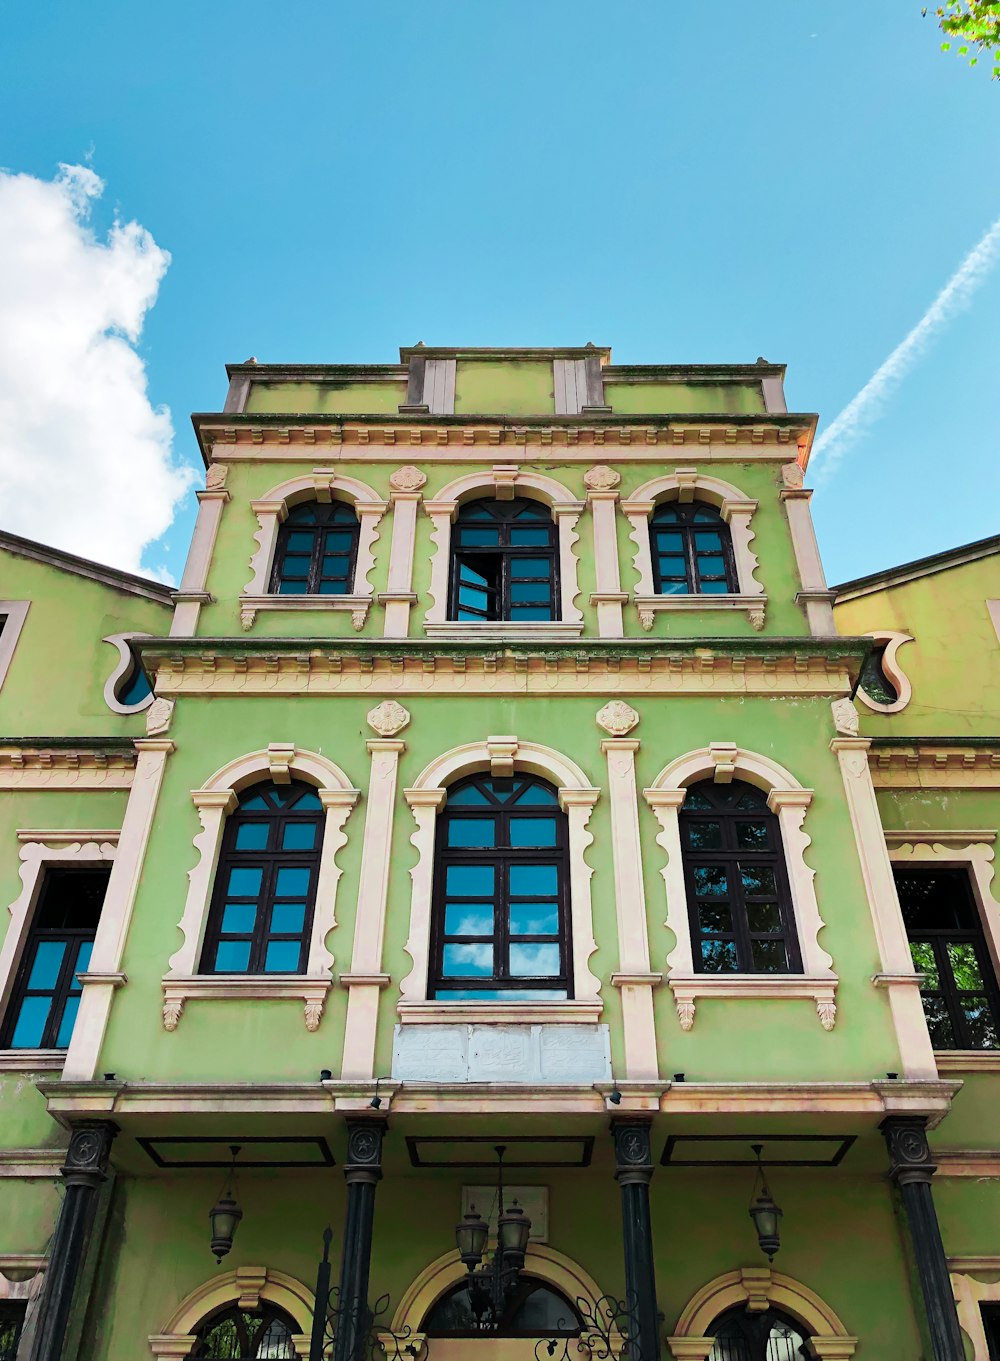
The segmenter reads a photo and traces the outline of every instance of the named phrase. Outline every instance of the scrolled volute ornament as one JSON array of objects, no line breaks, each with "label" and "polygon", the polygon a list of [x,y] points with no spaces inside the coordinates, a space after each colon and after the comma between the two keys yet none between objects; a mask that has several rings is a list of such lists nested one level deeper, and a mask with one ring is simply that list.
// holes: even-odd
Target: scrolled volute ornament
[{"label": "scrolled volute ornament", "polygon": [[[630,1294],[626,1300],[603,1294],[597,1301],[581,1296],[575,1299],[577,1320],[559,1320],[560,1336],[539,1339],[534,1350],[536,1361],[576,1361],[584,1353],[593,1361],[640,1361],[630,1343],[630,1339],[639,1337],[634,1295]],[[569,1331],[578,1323],[581,1327],[578,1335]]]}]

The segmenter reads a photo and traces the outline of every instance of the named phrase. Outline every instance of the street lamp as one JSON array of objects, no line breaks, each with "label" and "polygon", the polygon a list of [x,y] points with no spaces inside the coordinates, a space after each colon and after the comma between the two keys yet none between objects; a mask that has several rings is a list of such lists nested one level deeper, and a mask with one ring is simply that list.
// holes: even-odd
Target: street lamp
[{"label": "street lamp", "polygon": [[753,1221],[756,1229],[759,1245],[771,1263],[780,1246],[779,1221],[783,1213],[774,1200],[768,1187],[761,1159],[763,1145],[757,1144],[751,1146],[757,1160],[756,1175],[749,1210],[749,1214]]},{"label": "street lamp", "polygon": [[531,1220],[515,1200],[509,1209],[505,1208],[503,1189],[503,1160],[505,1145],[494,1146],[498,1159],[497,1202],[498,1206],[497,1241],[492,1257],[485,1265],[481,1265],[488,1241],[488,1225],[472,1205],[454,1231],[459,1253],[468,1273],[467,1282],[471,1306],[478,1327],[484,1330],[498,1328],[507,1302],[515,1289],[524,1263],[531,1227]]},{"label": "street lamp", "polygon": [[236,1159],[241,1147],[237,1145],[231,1145],[232,1162],[229,1171],[227,1183],[209,1214],[212,1230],[211,1250],[215,1255],[217,1263],[221,1263],[222,1259],[231,1249],[235,1231],[244,1214],[233,1194]]}]

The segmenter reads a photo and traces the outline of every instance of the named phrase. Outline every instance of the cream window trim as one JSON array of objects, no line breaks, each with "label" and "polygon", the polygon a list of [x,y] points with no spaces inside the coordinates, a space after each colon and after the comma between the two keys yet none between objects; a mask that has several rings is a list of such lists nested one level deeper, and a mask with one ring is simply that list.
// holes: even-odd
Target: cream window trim
[{"label": "cream window trim", "polygon": [[210,975],[195,975],[188,977],[169,977],[162,980],[163,1002],[163,1027],[168,1031],[175,1031],[187,1000],[192,999],[235,1000],[288,998],[302,1001],[306,1029],[312,1033],[318,1029],[332,980],[301,975],[273,975],[246,976]]},{"label": "cream window trim", "polygon": [[[0,1015],[6,1013],[47,868],[84,868],[95,865],[111,865],[115,860],[119,831],[37,831],[18,829],[21,890],[17,898],[8,906],[9,920],[0,953]],[[55,1062],[49,1063],[48,1056],[58,1053],[58,1068],[64,1067],[65,1055],[62,1051],[34,1050],[3,1050],[0,1054],[14,1056],[18,1066],[30,1070],[34,1066],[55,1066]]]},{"label": "cream window trim", "polygon": [[119,702],[115,693],[117,686],[133,665],[133,655],[129,646],[129,640],[136,638],[146,638],[152,636],[138,631],[108,635],[101,640],[115,647],[119,654],[118,660],[104,687],[103,695],[105,703],[112,712],[122,715],[130,715],[142,712],[150,707],[155,699],[152,691],[135,705],[124,705]]},{"label": "cream window trim", "polygon": [[308,1356],[314,1299],[312,1292],[294,1277],[267,1267],[248,1265],[214,1276],[186,1296],[159,1334],[148,1336],[150,1354],[159,1361],[181,1361],[189,1355],[197,1339],[197,1330],[204,1320],[219,1309],[231,1304],[247,1310],[258,1310],[263,1301],[280,1308],[296,1322],[299,1332],[292,1335],[292,1342],[298,1357],[304,1359]]},{"label": "cream window trim", "polygon": [[1000,1256],[974,1258],[966,1265],[966,1260],[949,1258],[950,1278],[956,1303],[960,1328],[971,1341],[973,1350],[973,1361],[990,1361],[990,1353],[981,1312],[981,1304],[1000,1302],[1000,1282],[987,1283],[975,1279],[966,1272],[973,1271],[991,1274],[1000,1273]]},{"label": "cream window trim", "polygon": [[851,1361],[858,1344],[858,1338],[850,1335],[839,1317],[821,1297],[800,1282],[767,1266],[738,1269],[717,1277],[697,1292],[681,1312],[674,1334],[666,1339],[674,1361],[707,1361],[714,1347],[714,1338],[707,1335],[716,1319],[727,1310],[738,1307],[761,1313],[772,1307],[800,1320],[810,1334],[810,1346],[820,1361]]},{"label": "cream window trim", "polygon": [[424,627],[426,636],[433,639],[454,641],[475,640],[479,641],[544,640],[570,639],[581,636],[584,623],[568,624],[557,621],[531,621],[523,623],[511,623],[503,621],[469,622],[448,621],[436,624],[425,623]]},{"label": "cream window trim", "polygon": [[[163,978],[163,1024],[168,1031],[176,1028],[186,996],[211,997],[252,996],[254,987],[262,990],[255,995],[301,997],[308,1030],[318,1028],[335,960],[325,941],[336,925],[336,898],[341,873],[335,857],[347,842],[345,824],[360,795],[340,768],[324,757],[291,744],[273,743],[265,750],[250,753],[226,764],[191,796],[202,826],[193,843],[199,859],[188,873],[189,884],[185,905],[178,927],[184,939],[181,948],[170,957],[168,971]],[[305,973],[281,978],[287,989],[281,992],[268,991],[269,976],[197,975],[197,970],[206,928],[226,818],[238,806],[238,792],[260,780],[287,783],[298,777],[315,786],[326,813],[314,913]]]},{"label": "cream window trim", "polygon": [[[762,585],[755,577],[759,562],[750,545],[755,535],[751,522],[759,502],[748,498],[736,487],[717,478],[703,475],[694,467],[678,467],[672,475],[655,478],[643,484],[621,506],[631,524],[630,536],[636,548],[633,564],[638,577],[633,596],[643,630],[651,629],[656,612],[701,609],[733,609],[745,611],[754,629],[759,631],[764,625],[767,599]],[[699,499],[718,508],[730,531],[739,591],[729,596],[685,595],[663,595],[655,592],[650,541],[650,519],[656,506],[672,499],[686,504]]]},{"label": "cream window trim", "polygon": [[0,687],[2,687],[14,655],[16,647],[30,607],[30,601],[0,600],[0,614],[6,617],[0,636]]},{"label": "cream window trim", "polygon": [[[644,796],[661,826],[656,840],[666,854],[666,864],[662,869],[668,912],[665,924],[675,937],[675,945],[667,959],[666,981],[673,991],[679,1023],[685,1031],[693,1026],[698,997],[807,997],[815,1002],[818,1019],[826,1031],[833,1028],[836,1018],[835,992],[838,980],[830,954],[818,942],[825,923],[820,914],[814,886],[815,872],[804,859],[812,839],[802,826],[814,792],[803,787],[789,771],[771,759],[729,743],[716,743],[679,757],[662,770]],[[795,975],[712,975],[696,973],[683,866],[679,818],[688,786],[706,778],[722,784],[739,778],[767,792],[768,808],[777,815],[803,972]]]},{"label": "cream window trim", "polygon": [[[569,861],[574,991],[573,1001],[601,1006],[601,982],[588,963],[597,948],[594,934],[591,889],[592,870],[583,855],[594,839],[587,826],[600,793],[573,761],[550,748],[512,736],[499,736],[454,748],[431,762],[404,795],[417,827],[410,840],[418,852],[418,862],[411,872],[411,899],[409,931],[405,949],[414,964],[400,985],[401,1016],[410,1002],[438,1007],[427,995],[429,971],[434,862],[437,816],[447,801],[447,786],[466,775],[488,770],[497,775],[509,775],[516,770],[535,774],[556,784],[561,808],[567,814],[569,837]],[[436,1020],[445,1015],[443,1003]]]},{"label": "cream window trim", "polygon": [[[378,525],[388,505],[371,487],[355,478],[337,475],[333,469],[315,468],[310,476],[303,476],[278,484],[264,498],[250,502],[260,524],[255,536],[257,547],[250,560],[251,576],[239,598],[241,628],[246,632],[252,627],[260,609],[291,610],[300,609],[351,610],[354,629],[363,628],[373,599],[373,587],[368,578],[375,564],[374,546],[379,536]],[[335,499],[350,503],[358,515],[360,526],[353,590],[350,595],[301,597],[281,596],[269,590],[279,527],[293,506],[307,499],[328,502]]]},{"label": "cream window trim", "polygon": [[[541,501],[549,506],[557,526],[558,540],[561,619],[543,625],[551,637],[576,636],[558,631],[574,625],[577,633],[582,632],[583,616],[576,602],[580,593],[578,581],[578,559],[573,547],[579,539],[576,526],[586,502],[575,499],[569,489],[553,478],[524,470],[516,465],[495,465],[492,469],[462,477],[448,484],[433,498],[424,502],[424,511],[431,518],[433,550],[429,591],[432,602],[423,622],[429,637],[449,637],[453,635],[438,631],[437,625],[459,630],[455,637],[476,637],[468,629],[479,627],[448,620],[449,578],[451,562],[451,528],[462,502],[479,498],[510,500],[520,496]],[[538,636],[530,626],[516,625],[517,634],[502,632],[496,636]]]},{"label": "cream window trim", "polygon": [[894,714],[905,708],[912,698],[912,688],[911,683],[898,661],[898,651],[904,644],[914,641],[912,635],[897,631],[882,630],[869,632],[861,636],[868,637],[885,646],[882,662],[882,668],[887,678],[897,691],[897,700],[890,704],[882,704],[869,697],[861,684],[857,689],[857,698],[868,708],[878,713],[887,714]]}]

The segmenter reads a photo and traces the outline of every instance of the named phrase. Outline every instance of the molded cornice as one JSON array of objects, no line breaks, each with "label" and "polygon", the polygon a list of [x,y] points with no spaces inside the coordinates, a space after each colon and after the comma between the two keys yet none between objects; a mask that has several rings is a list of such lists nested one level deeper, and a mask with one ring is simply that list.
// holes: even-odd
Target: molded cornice
[{"label": "molded cornice", "polygon": [[312,457],[314,449],[332,446],[362,446],[368,458],[384,448],[384,459],[397,458],[399,446],[423,448],[422,458],[433,459],[436,448],[465,448],[472,459],[478,449],[490,456],[499,447],[532,446],[547,452],[567,450],[563,457],[572,460],[574,448],[592,452],[594,447],[626,446],[638,461],[662,446],[701,446],[703,457],[748,457],[757,445],[773,459],[775,446],[801,446],[803,463],[819,417],[814,414],[777,413],[759,414],[618,414],[579,416],[529,415],[513,418],[502,413],[415,416],[362,413],[200,413],[191,418],[205,464],[228,457],[249,457],[255,446],[267,447],[267,457]]},{"label": "molded cornice", "polygon": [[851,691],[867,646],[866,639],[831,638],[675,640],[669,642],[572,640],[564,643],[528,640],[523,642],[392,640],[351,641],[310,638],[196,638],[139,639],[145,667],[156,672],[157,694],[168,697],[186,693],[377,693],[453,691],[459,683],[463,693],[548,693],[556,686],[560,693],[678,694],[688,693],[840,696]]}]

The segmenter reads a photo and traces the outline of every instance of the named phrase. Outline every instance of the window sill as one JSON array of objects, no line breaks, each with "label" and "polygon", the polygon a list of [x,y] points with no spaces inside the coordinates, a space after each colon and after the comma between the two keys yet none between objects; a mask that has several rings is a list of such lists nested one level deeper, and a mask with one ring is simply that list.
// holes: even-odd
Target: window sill
[{"label": "window sill", "polygon": [[551,1001],[484,1002],[478,1003],[465,1001],[455,1002],[432,999],[425,1001],[397,1003],[397,1011],[401,1024],[544,1024],[561,1023],[592,1024],[597,1022],[603,1009],[601,1001],[587,1002],[564,1000]]},{"label": "window sill", "polygon": [[949,1050],[935,1051],[934,1056],[939,1074],[956,1074],[974,1072],[1000,1072],[1000,1050]]},{"label": "window sill", "polygon": [[835,976],[777,975],[734,974],[730,975],[675,974],[668,977],[667,982],[673,993],[680,1027],[687,1032],[693,1027],[697,1000],[705,998],[750,999],[808,999],[815,1003],[818,1019],[826,1031],[833,1030],[836,1019],[836,990],[839,982]]},{"label": "window sill", "polygon": [[312,1032],[318,1029],[327,996],[332,984],[329,976],[286,975],[202,975],[163,978],[163,1027],[169,1031],[175,1031],[187,1000],[192,999],[201,1000],[294,999],[303,1001],[305,1029]]},{"label": "window sill", "polygon": [[244,595],[239,596],[240,619],[242,630],[247,631],[253,626],[258,611],[282,611],[289,612],[312,611],[350,611],[353,628],[359,632],[364,626],[372,601],[371,596],[365,595]]},{"label": "window sill", "polygon": [[754,629],[759,632],[764,627],[767,596],[763,594],[749,595],[740,594],[718,595],[690,594],[656,595],[636,595],[634,599],[642,628],[648,632],[652,627],[657,612],[744,611]]},{"label": "window sill", "polygon": [[38,1049],[0,1049],[0,1072],[62,1072],[66,1058],[66,1050]]},{"label": "window sill", "polygon": [[533,621],[520,623],[503,621],[467,622],[454,621],[430,622],[424,621],[424,630],[427,638],[458,641],[479,640],[487,641],[528,640],[556,640],[574,638],[582,635],[584,624],[555,621]]}]

